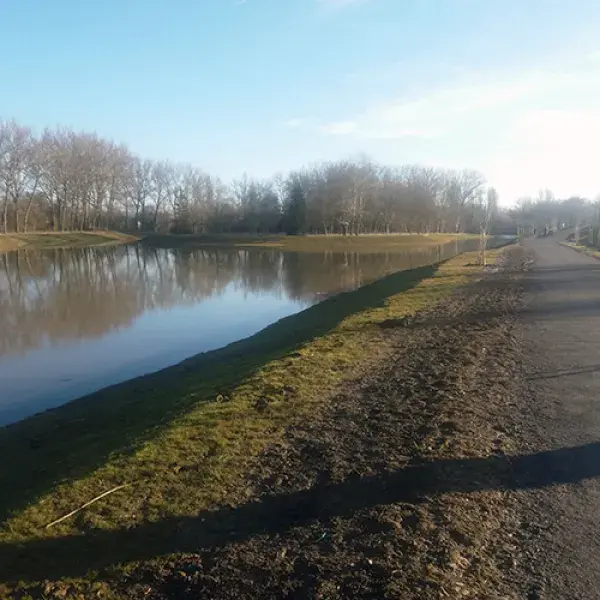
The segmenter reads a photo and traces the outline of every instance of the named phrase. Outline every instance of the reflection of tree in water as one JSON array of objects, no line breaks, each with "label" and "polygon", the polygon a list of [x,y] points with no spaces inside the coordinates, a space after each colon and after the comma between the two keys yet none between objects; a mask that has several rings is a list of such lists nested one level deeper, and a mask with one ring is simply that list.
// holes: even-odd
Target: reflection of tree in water
[{"label": "reflection of tree in water", "polygon": [[181,304],[192,304],[219,293],[235,278],[237,267],[231,256],[222,258],[214,253],[178,253],[135,246],[127,247],[74,249],[40,253],[24,252],[5,254],[0,265],[0,354],[18,353],[41,345],[45,339],[54,342],[100,336],[108,331],[129,325],[144,311]]},{"label": "reflection of tree in water", "polygon": [[282,270],[285,288],[289,296],[298,299],[312,300],[316,294],[320,297],[346,290],[352,290],[393,272],[409,269],[424,264],[428,264],[434,261],[435,248],[421,253],[392,253],[326,252],[319,254],[284,253]]},{"label": "reflection of tree in water", "polygon": [[5,254],[0,258],[0,355],[17,353],[37,347],[46,340],[53,342],[98,337],[111,330],[128,326],[145,311],[177,305],[190,305],[223,293],[227,289],[249,294],[268,294],[308,303],[332,293],[355,288],[391,272],[429,263],[441,256],[436,247],[423,254],[389,253],[368,254],[350,253],[296,253],[267,250],[205,249],[190,251],[154,249],[136,245],[101,248],[83,248],[39,253],[22,251]]}]

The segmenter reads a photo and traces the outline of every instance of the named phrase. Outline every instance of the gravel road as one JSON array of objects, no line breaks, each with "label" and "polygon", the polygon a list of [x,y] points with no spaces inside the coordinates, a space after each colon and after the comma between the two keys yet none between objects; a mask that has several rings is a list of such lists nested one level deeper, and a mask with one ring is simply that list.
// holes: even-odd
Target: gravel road
[{"label": "gravel road", "polygon": [[521,418],[520,445],[525,454],[539,453],[538,473],[517,473],[523,483],[534,475],[542,483],[530,491],[516,492],[523,511],[522,529],[529,573],[528,599],[600,599],[600,429],[600,261],[558,244],[566,235],[553,238],[527,240],[525,246],[536,254],[536,265],[525,277],[525,306],[522,315],[525,393]]}]

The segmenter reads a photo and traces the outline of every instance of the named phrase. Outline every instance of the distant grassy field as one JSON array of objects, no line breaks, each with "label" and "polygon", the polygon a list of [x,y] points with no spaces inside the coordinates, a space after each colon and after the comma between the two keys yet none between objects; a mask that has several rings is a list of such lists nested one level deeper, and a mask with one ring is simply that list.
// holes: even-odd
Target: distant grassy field
[{"label": "distant grassy field", "polygon": [[42,250],[56,248],[65,248],[104,245],[110,244],[131,242],[137,239],[133,236],[110,231],[95,231],[91,232],[43,232],[16,234],[0,234],[0,252],[5,252],[20,249]]},{"label": "distant grassy field", "polygon": [[[230,487],[239,484],[263,448],[280,440],[286,427],[303,419],[346,381],[359,375],[392,349],[380,324],[390,319],[400,319],[449,296],[456,288],[481,274],[481,267],[474,266],[477,253],[467,253],[439,265],[396,273],[357,290],[332,297],[296,315],[281,320],[252,337],[216,351],[200,355],[161,372],[109,388],[88,397],[0,430],[0,455],[11,458],[0,462],[0,522],[0,586],[0,597],[42,597],[48,588],[58,597],[83,597],[119,598],[113,586],[141,561],[151,568],[153,558],[186,550],[184,545],[173,548],[177,519],[194,516],[218,504],[226,503]],[[121,484],[123,488],[49,529],[47,524]]]},{"label": "distant grassy field", "polygon": [[143,243],[158,247],[194,248],[208,246],[264,247],[290,251],[310,252],[333,251],[343,251],[381,252],[423,247],[446,243],[460,239],[471,239],[479,236],[468,234],[431,234],[427,235],[413,234],[367,235],[352,236],[334,235],[315,235],[297,236],[275,235],[234,235],[230,234],[210,235],[191,235],[149,234],[143,237]]}]

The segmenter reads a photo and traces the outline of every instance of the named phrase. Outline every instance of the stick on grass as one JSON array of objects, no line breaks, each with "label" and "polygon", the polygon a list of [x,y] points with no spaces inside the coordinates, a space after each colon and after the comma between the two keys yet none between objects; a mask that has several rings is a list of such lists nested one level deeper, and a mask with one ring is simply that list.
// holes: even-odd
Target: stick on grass
[{"label": "stick on grass", "polygon": [[59,523],[76,514],[82,510],[87,507],[106,496],[133,484],[127,483],[115,487],[97,496],[91,500],[79,507],[65,515],[54,521],[46,525],[46,529],[47,529]]}]

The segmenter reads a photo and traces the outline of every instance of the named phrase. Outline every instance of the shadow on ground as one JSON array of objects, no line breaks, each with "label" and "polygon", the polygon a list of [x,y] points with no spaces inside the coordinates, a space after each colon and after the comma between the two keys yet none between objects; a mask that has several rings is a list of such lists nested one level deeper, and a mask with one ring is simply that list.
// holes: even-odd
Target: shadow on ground
[{"label": "shadow on ground", "polygon": [[532,381],[548,379],[554,379],[563,377],[574,376],[582,374],[590,374],[600,372],[600,365],[590,365],[577,368],[563,369],[557,369],[549,371],[538,372],[529,374],[526,377],[527,380]]},{"label": "shadow on ground", "polygon": [[91,570],[102,569],[115,564],[152,558],[177,552],[197,552],[203,549],[216,549],[230,543],[243,541],[258,535],[280,534],[316,520],[323,521],[350,516],[357,511],[376,506],[402,502],[418,503],[426,497],[452,492],[471,493],[486,490],[525,490],[561,484],[573,484],[586,479],[600,476],[600,442],[586,445],[526,455],[443,460],[413,465],[401,470],[368,477],[350,478],[341,483],[320,485],[305,491],[263,497],[259,500],[234,508],[224,508],[188,518],[173,518],[127,530],[91,532],[85,535],[38,540],[16,545],[0,544],[0,581],[53,579],[82,575]]}]

